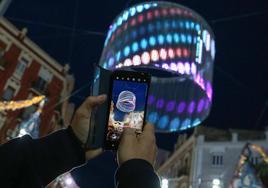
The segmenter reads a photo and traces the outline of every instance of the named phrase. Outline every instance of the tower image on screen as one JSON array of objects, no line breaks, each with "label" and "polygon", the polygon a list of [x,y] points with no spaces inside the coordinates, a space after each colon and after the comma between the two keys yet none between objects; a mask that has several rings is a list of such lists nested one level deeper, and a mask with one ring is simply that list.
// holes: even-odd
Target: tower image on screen
[{"label": "tower image on screen", "polygon": [[146,83],[140,83],[128,81],[116,80],[113,82],[112,97],[110,107],[108,125],[108,130],[106,139],[112,141],[117,141],[123,131],[126,127],[135,129],[138,134],[142,131],[144,116],[144,111],[146,100],[147,87]]}]

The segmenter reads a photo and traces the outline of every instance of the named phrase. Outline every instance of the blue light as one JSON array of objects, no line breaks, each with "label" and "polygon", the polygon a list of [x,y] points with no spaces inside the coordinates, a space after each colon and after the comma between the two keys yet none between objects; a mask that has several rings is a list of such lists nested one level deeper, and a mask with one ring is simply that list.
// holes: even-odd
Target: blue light
[{"label": "blue light", "polygon": [[129,54],[130,52],[130,47],[128,46],[127,45],[124,49],[124,54],[126,58]]},{"label": "blue light", "polygon": [[190,24],[187,20],[185,23],[186,29],[190,29]]},{"label": "blue light", "polygon": [[142,49],[146,49],[148,44],[147,45],[147,40],[146,39],[142,39],[141,41],[141,45],[140,43]]},{"label": "blue light", "polygon": [[172,24],[172,28],[175,29],[177,26],[177,24],[175,20],[173,20],[171,26]]},{"label": "blue light", "polygon": [[197,31],[200,31],[201,27],[200,29],[200,24],[196,24],[196,26],[195,26]]},{"label": "blue light", "polygon": [[136,14],[136,10],[133,6],[131,9],[130,7],[130,15],[133,16]]},{"label": "blue light", "polygon": [[191,29],[194,29],[195,25],[195,23],[193,22],[191,22]]},{"label": "blue light", "polygon": [[176,32],[174,35],[174,39],[175,43],[178,43],[179,41],[179,36]]},{"label": "blue light", "polygon": [[140,27],[139,33],[141,34],[139,35],[144,35],[145,31],[145,29],[142,25],[142,27]]},{"label": "blue light", "polygon": [[123,20],[127,21],[125,20],[127,20],[129,15],[128,11],[125,11],[123,15]]},{"label": "blue light", "polygon": [[162,35],[158,35],[158,42],[159,44],[163,44],[164,42],[164,36]]},{"label": "blue light", "polygon": [[114,62],[114,58],[110,58],[108,62],[108,66],[111,67],[113,66]]},{"label": "blue light", "polygon": [[188,119],[185,119],[182,123],[182,125],[180,129],[183,130],[184,130],[191,127],[191,120],[187,118]]},{"label": "blue light", "polygon": [[149,4],[144,4],[144,8],[147,9],[148,9],[152,6]]},{"label": "blue light", "polygon": [[119,61],[121,56],[121,52],[119,52],[121,51],[117,52],[116,57],[116,61]]},{"label": "blue light", "polygon": [[135,41],[132,45],[132,51],[134,52],[138,51],[138,43],[136,42]]},{"label": "blue light", "polygon": [[143,11],[143,5],[138,5],[137,8],[137,12],[139,12],[139,13]]},{"label": "blue light", "polygon": [[170,123],[170,131],[177,131],[179,127],[180,123],[180,122],[179,118],[174,118]]},{"label": "blue light", "polygon": [[192,37],[193,36],[189,35],[187,36],[187,40],[189,44],[192,43]]},{"label": "blue light", "polygon": [[195,45],[197,41],[197,37],[194,37],[193,42]]},{"label": "blue light", "polygon": [[164,24],[164,28],[167,29],[169,29],[170,25],[168,21],[167,20]]},{"label": "blue light", "polygon": [[168,43],[172,43],[172,35],[171,34],[167,34],[166,39]]},{"label": "blue light", "polygon": [[153,24],[150,23],[148,26],[148,30],[149,32],[153,32],[154,28]]},{"label": "blue light", "polygon": [[201,123],[200,118],[199,120],[198,118],[193,121],[193,126],[196,126],[200,124]]},{"label": "blue light", "polygon": [[169,118],[166,114],[165,116],[163,116],[159,119],[158,124],[158,128],[163,129],[165,129],[169,122]]},{"label": "blue light", "polygon": [[151,36],[149,39],[149,43],[152,47],[153,46],[156,44],[156,40],[155,37]]},{"label": "blue light", "polygon": [[125,36],[125,43],[127,43],[129,39],[129,35],[127,33]]},{"label": "blue light", "polygon": [[107,64],[106,62],[103,64],[103,68],[107,69]]},{"label": "blue light", "polygon": [[184,44],[186,41],[186,36],[183,34],[181,34],[181,40]]},{"label": "blue light", "polygon": [[159,22],[156,22],[156,26],[157,30],[160,30],[162,27],[161,22],[157,21]]},{"label": "blue light", "polygon": [[131,33],[131,36],[134,40],[137,36],[137,33],[138,32],[134,31]]},{"label": "blue light", "polygon": [[120,26],[122,23],[122,17],[119,17],[117,21],[117,26]]},{"label": "blue light", "polygon": [[157,122],[158,118],[158,113],[156,112],[151,112],[148,117],[148,121],[153,124],[155,124]]},{"label": "blue light", "polygon": [[184,23],[181,21],[179,22],[180,28],[184,28]]}]

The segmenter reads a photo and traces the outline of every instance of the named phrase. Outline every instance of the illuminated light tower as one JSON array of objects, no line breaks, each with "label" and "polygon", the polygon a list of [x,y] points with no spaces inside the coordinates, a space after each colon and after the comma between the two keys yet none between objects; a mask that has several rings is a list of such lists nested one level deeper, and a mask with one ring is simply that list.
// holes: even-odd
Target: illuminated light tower
[{"label": "illuminated light tower", "polygon": [[[212,102],[213,90],[212,84],[213,70],[213,64],[215,56],[215,38],[212,30],[205,20],[196,12],[188,8],[175,3],[165,2],[146,2],[131,7],[123,11],[116,17],[111,25],[106,38],[99,64],[102,68],[112,71],[117,69],[124,70],[131,70],[147,72],[152,75],[149,98],[154,100],[148,100],[147,115],[147,121],[152,120],[156,128],[156,132],[168,132],[184,130],[198,125],[209,115]],[[94,79],[98,79],[98,73]]]}]

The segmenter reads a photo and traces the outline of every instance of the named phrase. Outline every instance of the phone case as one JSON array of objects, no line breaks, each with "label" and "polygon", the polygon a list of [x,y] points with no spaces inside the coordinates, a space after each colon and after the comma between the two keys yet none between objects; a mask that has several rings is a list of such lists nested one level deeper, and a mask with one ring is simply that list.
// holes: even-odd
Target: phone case
[{"label": "phone case", "polygon": [[[94,149],[103,147],[104,137],[106,127],[107,119],[107,110],[109,106],[108,102],[106,99],[105,103],[100,106],[93,109],[92,112],[90,122],[90,127],[87,141],[86,146],[86,148]],[[94,81],[91,88],[91,95],[94,95],[107,94],[108,97],[109,91],[110,79],[112,72],[101,67],[97,66],[95,69],[95,76]]]}]

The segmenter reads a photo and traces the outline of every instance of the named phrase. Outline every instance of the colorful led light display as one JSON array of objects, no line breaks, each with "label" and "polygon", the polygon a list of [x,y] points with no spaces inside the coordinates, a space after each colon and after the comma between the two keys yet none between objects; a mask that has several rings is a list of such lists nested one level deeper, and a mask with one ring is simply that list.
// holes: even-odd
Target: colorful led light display
[{"label": "colorful led light display", "polygon": [[152,80],[148,98],[147,120],[155,124],[157,131],[161,132],[178,131],[187,129],[198,125],[209,115],[213,92],[212,86],[213,64],[215,56],[215,38],[211,29],[204,19],[200,15],[189,9],[181,5],[167,2],[147,2],[132,7],[122,12],[113,22],[108,32],[101,58],[99,64],[104,68],[112,71],[116,69],[132,69],[146,71],[152,73]]}]

